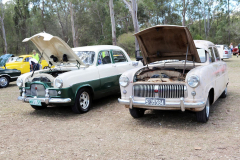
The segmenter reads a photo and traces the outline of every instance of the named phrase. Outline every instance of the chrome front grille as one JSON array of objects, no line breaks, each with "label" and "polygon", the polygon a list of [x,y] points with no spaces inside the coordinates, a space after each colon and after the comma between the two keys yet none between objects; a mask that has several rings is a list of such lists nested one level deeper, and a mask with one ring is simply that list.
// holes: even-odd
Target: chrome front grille
[{"label": "chrome front grille", "polygon": [[173,84],[160,85],[142,84],[136,84],[138,85],[134,85],[133,88],[134,96],[137,97],[150,97],[167,98],[176,98],[185,97],[186,95],[186,87],[185,85]]},{"label": "chrome front grille", "polygon": [[[45,97],[46,93],[45,87],[43,85],[39,84],[32,84],[30,88],[31,89],[26,89],[26,95],[29,96],[36,96]],[[54,97],[58,96],[58,94],[57,90],[50,90],[49,88],[48,92],[49,91],[48,93],[50,97]]]},{"label": "chrome front grille", "polygon": [[26,90],[26,95],[35,96],[36,96],[39,97],[37,96],[44,97],[45,95],[45,87],[43,85],[39,84],[32,84],[30,88],[30,90]]}]

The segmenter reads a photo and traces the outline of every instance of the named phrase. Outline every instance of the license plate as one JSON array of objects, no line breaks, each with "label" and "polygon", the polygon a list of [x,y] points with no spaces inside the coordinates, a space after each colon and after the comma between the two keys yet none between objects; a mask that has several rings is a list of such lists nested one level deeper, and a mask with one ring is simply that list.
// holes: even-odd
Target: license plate
[{"label": "license plate", "polygon": [[41,106],[42,106],[41,103],[41,101],[37,99],[29,99],[29,101],[30,105]]},{"label": "license plate", "polygon": [[165,106],[166,104],[165,103],[165,99],[161,98],[145,98],[145,105],[158,106]]}]

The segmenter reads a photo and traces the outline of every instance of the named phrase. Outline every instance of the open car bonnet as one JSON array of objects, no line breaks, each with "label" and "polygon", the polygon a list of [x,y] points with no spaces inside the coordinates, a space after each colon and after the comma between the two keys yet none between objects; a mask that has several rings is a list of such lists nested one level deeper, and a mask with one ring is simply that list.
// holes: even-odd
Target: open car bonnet
[{"label": "open car bonnet", "polygon": [[5,65],[7,61],[12,55],[13,54],[5,54],[1,56],[0,57],[0,67],[5,66]]},{"label": "open car bonnet", "polygon": [[[174,59],[181,60],[185,60],[186,58],[186,53],[187,55],[187,59],[189,61],[193,61],[201,63],[198,53],[191,35],[187,27],[182,26],[164,25],[158,25],[139,32],[135,34],[136,37],[139,43],[140,48],[142,52],[142,55],[144,59],[144,61],[147,64],[157,61]],[[188,51],[188,55],[187,53],[187,49]]]},{"label": "open car bonnet", "polygon": [[[42,32],[44,33],[39,33],[29,38],[25,38],[22,42],[26,42],[30,40],[32,41],[41,53],[40,52],[39,57],[43,52],[43,57],[49,64],[49,61],[55,66],[61,63],[73,63],[77,64],[78,62],[82,65],[85,65],[81,60],[68,45],[67,43],[66,43],[60,38],[56,36],[53,36],[47,33],[46,33]],[[66,56],[67,58],[67,59],[65,58]]]}]

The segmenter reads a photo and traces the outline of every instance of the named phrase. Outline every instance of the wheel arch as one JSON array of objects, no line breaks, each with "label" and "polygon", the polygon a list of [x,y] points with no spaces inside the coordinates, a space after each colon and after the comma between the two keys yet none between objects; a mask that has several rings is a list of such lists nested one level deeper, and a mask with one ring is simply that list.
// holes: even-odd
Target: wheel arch
[{"label": "wheel arch", "polygon": [[5,74],[4,75],[0,75],[0,77],[7,77],[10,82],[11,78],[9,75]]},{"label": "wheel arch", "polygon": [[86,88],[90,90],[91,94],[93,97],[94,99],[94,90],[91,85],[87,84],[83,85],[82,85],[78,87],[75,93],[75,97],[76,97],[79,90],[83,88]]},{"label": "wheel arch", "polygon": [[208,93],[209,93],[209,97],[210,105],[212,105],[214,101],[214,88],[211,88]]}]

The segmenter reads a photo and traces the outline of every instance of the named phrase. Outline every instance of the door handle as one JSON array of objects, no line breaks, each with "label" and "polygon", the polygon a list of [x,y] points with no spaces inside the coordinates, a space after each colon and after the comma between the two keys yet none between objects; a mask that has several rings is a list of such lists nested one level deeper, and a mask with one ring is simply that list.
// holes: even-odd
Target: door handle
[{"label": "door handle", "polygon": [[116,65],[111,65],[114,67],[116,67]]}]

